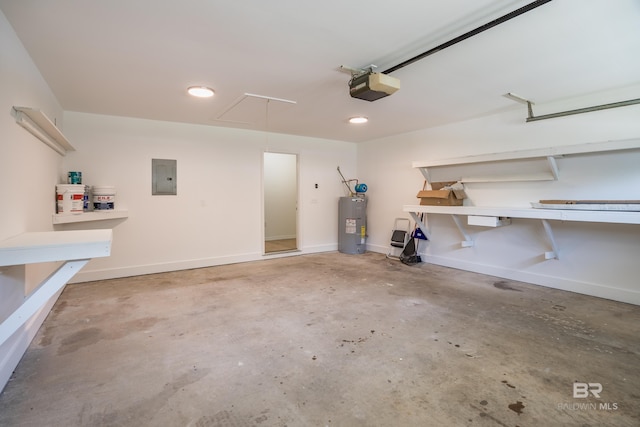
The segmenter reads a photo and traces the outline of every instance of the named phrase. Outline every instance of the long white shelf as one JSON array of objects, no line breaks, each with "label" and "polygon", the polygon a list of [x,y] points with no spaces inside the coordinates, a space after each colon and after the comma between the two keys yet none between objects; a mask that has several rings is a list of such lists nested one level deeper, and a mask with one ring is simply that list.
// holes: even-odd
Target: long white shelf
[{"label": "long white shelf", "polygon": [[458,215],[464,215],[481,216],[499,218],[520,218],[541,220],[551,247],[550,251],[544,252],[545,259],[559,259],[559,251],[549,220],[607,223],[628,224],[640,224],[640,212],[620,211],[592,211],[548,209],[528,208],[456,206],[403,205],[403,211],[408,212],[430,241],[431,237],[428,225],[423,222],[419,215],[420,213],[450,215],[463,237],[461,247],[473,247],[475,243]]},{"label": "long white shelf", "polygon": [[60,154],[64,156],[67,151],[75,151],[75,148],[71,145],[67,139],[57,127],[41,110],[28,107],[14,107],[16,122],[43,142]]},{"label": "long white shelf", "polygon": [[112,238],[112,229],[100,229],[98,230],[80,230],[24,233],[0,242],[0,266],[6,266],[45,262],[87,259],[98,257],[105,257],[110,255]]},{"label": "long white shelf", "polygon": [[128,217],[128,210],[117,209],[119,210],[103,210],[87,212],[83,212],[78,214],[53,214],[53,224],[62,224],[82,222],[93,221],[116,219]]},{"label": "long white shelf", "polygon": [[478,177],[474,176],[461,176],[459,181],[463,183],[477,183],[500,182],[517,182],[540,181],[552,181],[558,179],[557,175],[555,175],[550,171],[546,173],[520,175],[516,176],[482,176]]},{"label": "long white shelf", "polygon": [[536,149],[494,153],[437,160],[427,161],[416,161],[411,164],[415,168],[446,166],[491,162],[525,159],[529,159],[555,157],[570,155],[625,150],[640,149],[640,139],[628,139],[580,144]]},{"label": "long white shelf", "polygon": [[454,158],[425,161],[417,161],[412,163],[413,168],[418,168],[428,183],[432,181],[432,172],[449,168],[450,173],[452,168],[471,165],[488,164],[492,166],[503,165],[520,161],[536,162],[538,169],[534,172],[525,172],[517,169],[511,170],[505,175],[494,176],[494,171],[489,172],[485,171],[483,175],[477,176],[459,173],[453,179],[464,183],[477,182],[538,181],[559,180],[559,172],[556,159],[567,156],[640,149],[640,139],[628,139],[571,145],[536,149],[494,153]]},{"label": "long white shelf", "polygon": [[[556,159],[569,156],[640,149],[640,138],[620,140],[505,152],[429,161],[413,162],[413,167],[419,169],[427,182],[431,183],[432,172],[439,170],[445,177],[448,171],[450,180],[457,180],[462,182],[539,181],[559,179],[559,170]],[[489,222],[509,224],[509,221],[500,221],[500,218],[520,218],[541,220],[550,243],[552,250],[545,253],[545,259],[559,259],[559,252],[550,223],[551,220],[626,224],[640,224],[640,212],[630,211],[561,209],[511,207],[446,206],[405,205],[402,210],[409,213],[427,237],[431,239],[430,232],[419,214],[445,214],[450,215],[463,237],[462,247],[471,247],[475,244],[459,215],[492,217],[483,219]],[[502,170],[505,175],[496,175],[496,169]]]},{"label": "long white shelf", "polygon": [[538,219],[569,221],[632,224],[640,224],[640,212],[618,211],[598,211],[576,210],[545,209],[531,208],[507,207],[487,207],[465,206],[435,206],[413,205],[403,205],[403,212],[427,213],[459,215],[470,215],[502,217]]}]

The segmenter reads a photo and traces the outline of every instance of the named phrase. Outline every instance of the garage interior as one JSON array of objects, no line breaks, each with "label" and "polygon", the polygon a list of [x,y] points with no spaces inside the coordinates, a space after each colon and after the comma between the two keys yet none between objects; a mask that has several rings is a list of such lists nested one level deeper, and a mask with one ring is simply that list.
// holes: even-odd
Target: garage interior
[{"label": "garage interior", "polygon": [[[638,420],[636,379],[639,348],[637,338],[640,311],[637,306],[426,264],[410,267],[379,254],[351,255],[328,253],[68,285],[34,340],[0,399],[0,421],[5,425],[311,426],[468,425],[636,425]],[[571,383],[603,381],[603,398],[573,399]]]},{"label": "garage interior", "polygon": [[[162,4],[148,0],[127,4],[0,0],[0,136],[1,217],[0,237],[0,425],[49,425],[322,426],[341,425],[637,425],[640,299],[638,254],[640,207],[640,59],[639,2],[578,1],[395,2],[392,9],[380,2],[304,4],[290,0],[253,4],[192,1]],[[402,262],[391,242],[397,220],[407,220],[420,262]],[[94,191],[84,206],[65,201],[61,189],[76,183]],[[366,208],[362,216],[341,212],[345,200]],[[191,97],[187,88],[211,89],[211,97]]]}]

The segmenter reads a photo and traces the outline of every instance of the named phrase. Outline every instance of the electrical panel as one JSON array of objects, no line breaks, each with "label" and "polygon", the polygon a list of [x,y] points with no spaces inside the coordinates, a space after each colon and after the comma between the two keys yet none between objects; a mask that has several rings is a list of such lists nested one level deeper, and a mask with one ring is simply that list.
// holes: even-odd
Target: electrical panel
[{"label": "electrical panel", "polygon": [[152,159],[152,195],[177,195],[177,160],[159,159]]}]

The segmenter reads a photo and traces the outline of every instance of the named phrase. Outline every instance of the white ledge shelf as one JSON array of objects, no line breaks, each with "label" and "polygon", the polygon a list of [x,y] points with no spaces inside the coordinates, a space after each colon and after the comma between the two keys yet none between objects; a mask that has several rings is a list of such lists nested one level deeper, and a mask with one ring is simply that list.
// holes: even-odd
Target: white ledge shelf
[{"label": "white ledge shelf", "polygon": [[640,212],[622,211],[602,211],[568,210],[508,207],[446,206],[404,205],[402,210],[408,212],[429,240],[431,239],[430,231],[420,217],[420,213],[451,215],[464,240],[460,243],[462,247],[474,247],[474,242],[471,236],[467,231],[459,215],[492,217],[499,218],[513,218],[536,219],[541,220],[552,250],[545,252],[545,259],[559,259],[559,252],[549,220],[627,224],[640,224]]},{"label": "white ledge shelf", "polygon": [[53,224],[63,224],[83,222],[94,221],[128,218],[128,210],[117,209],[119,210],[103,210],[79,213],[77,214],[53,214]]},{"label": "white ledge shelf", "polygon": [[110,255],[112,236],[112,229],[100,229],[98,230],[82,230],[24,233],[0,242],[0,266],[8,266],[35,263],[87,259],[98,257],[105,257]]},{"label": "white ledge shelf", "polygon": [[446,180],[460,181],[464,183],[479,182],[536,181],[559,180],[559,172],[556,159],[567,156],[640,149],[640,139],[628,139],[581,144],[525,150],[485,154],[455,158],[426,161],[417,161],[412,163],[412,168],[418,168],[428,183],[432,182],[432,171],[474,165],[488,164],[494,168],[498,163],[505,164],[527,161],[535,161],[540,170],[535,172],[522,172],[516,167],[516,171],[510,171],[505,175],[495,176],[490,173],[479,176],[470,176],[462,174]]},{"label": "white ledge shelf", "polygon": [[65,155],[67,151],[75,151],[74,147],[71,145],[67,139],[57,127],[41,110],[27,107],[18,107],[14,106],[15,116],[17,123],[61,155]]},{"label": "white ledge shelf", "polygon": [[422,162],[413,162],[413,168],[446,166],[490,162],[525,159],[555,157],[567,155],[582,154],[624,150],[640,149],[640,139],[631,139],[627,140],[618,140],[553,147],[527,150],[494,153],[479,155]]},{"label": "white ledge shelf", "polygon": [[599,211],[577,210],[546,209],[517,207],[488,207],[466,206],[435,206],[413,205],[403,205],[403,211],[406,212],[463,215],[470,215],[504,217],[553,220],[610,223],[633,224],[640,224],[640,212],[622,211]]}]

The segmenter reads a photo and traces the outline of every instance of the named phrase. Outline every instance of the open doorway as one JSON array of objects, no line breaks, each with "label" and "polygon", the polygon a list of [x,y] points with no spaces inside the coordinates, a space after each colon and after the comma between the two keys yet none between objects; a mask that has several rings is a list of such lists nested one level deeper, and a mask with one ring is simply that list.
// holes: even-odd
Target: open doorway
[{"label": "open doorway", "polygon": [[263,161],[264,205],[264,254],[293,251],[298,250],[297,235],[298,173],[297,154],[273,153],[265,152]]}]

